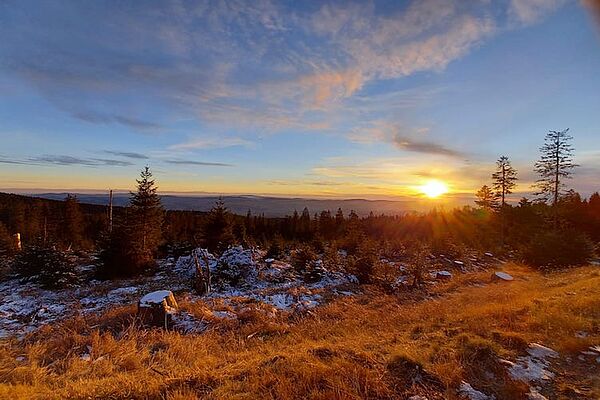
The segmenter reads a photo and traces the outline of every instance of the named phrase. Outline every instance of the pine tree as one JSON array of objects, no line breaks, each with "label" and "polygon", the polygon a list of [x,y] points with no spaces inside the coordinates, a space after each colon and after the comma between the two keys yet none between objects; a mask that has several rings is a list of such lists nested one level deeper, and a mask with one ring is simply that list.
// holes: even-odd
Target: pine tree
[{"label": "pine tree", "polygon": [[11,253],[14,249],[13,243],[13,239],[5,225],[0,221],[0,255],[8,253]]},{"label": "pine tree", "polygon": [[492,175],[494,195],[500,200],[501,235],[501,242],[504,246],[506,226],[506,196],[511,194],[516,185],[517,177],[517,172],[512,166],[508,156],[501,156],[496,163],[497,169]]},{"label": "pine tree", "polygon": [[128,210],[127,225],[127,230],[132,244],[139,253],[142,262],[147,262],[152,261],[161,241],[163,217],[164,217],[164,211],[161,204],[160,198],[157,193],[157,188],[153,179],[149,167],[146,166],[144,170],[141,171],[140,178],[136,180],[137,184],[137,191],[130,193],[130,205]]},{"label": "pine tree", "polygon": [[208,215],[206,223],[203,230],[203,236],[205,244],[208,250],[212,252],[216,251],[221,252],[227,249],[235,241],[231,219],[228,209],[226,208],[222,198],[219,198],[214,206]]},{"label": "pine tree", "polygon": [[517,177],[517,172],[512,166],[508,156],[501,156],[496,163],[497,169],[492,175],[493,185],[493,189],[496,195],[500,200],[500,206],[503,210],[506,204],[506,196],[511,194],[516,185]]},{"label": "pine tree", "polygon": [[65,199],[64,206],[63,237],[68,247],[72,246],[79,249],[83,244],[84,228],[84,219],[80,209],[79,202],[76,196],[68,194]]},{"label": "pine tree", "polygon": [[335,222],[336,232],[338,235],[342,233],[344,229],[344,223],[345,221],[343,212],[341,208],[338,208],[338,209],[335,215]]},{"label": "pine tree", "polygon": [[558,227],[558,204],[560,196],[565,187],[564,180],[571,177],[571,170],[577,166],[573,161],[573,148],[570,141],[574,138],[568,134],[569,128],[562,131],[549,131],[545,138],[545,143],[540,149],[541,154],[540,158],[536,163],[534,169],[540,176],[535,185],[539,190],[536,194],[542,198],[546,202],[550,200],[553,208],[554,223],[555,229]]},{"label": "pine tree", "polygon": [[498,207],[498,202],[497,197],[489,186],[483,185],[476,194],[477,200],[474,201],[478,206],[485,210],[491,211]]}]

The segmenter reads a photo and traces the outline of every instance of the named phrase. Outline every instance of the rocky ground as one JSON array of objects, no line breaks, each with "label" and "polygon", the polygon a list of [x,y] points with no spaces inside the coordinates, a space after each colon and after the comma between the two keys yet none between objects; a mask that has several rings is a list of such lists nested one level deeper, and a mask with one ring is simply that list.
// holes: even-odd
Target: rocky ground
[{"label": "rocky ground", "polygon": [[[264,321],[272,320],[278,335],[294,335],[294,330],[311,329],[301,321],[311,321],[321,346],[309,351],[317,359],[334,360],[347,350],[331,350],[339,340],[333,340],[326,331],[338,324],[349,326],[332,337],[343,337],[344,346],[352,346],[354,352],[372,348],[374,340],[386,340],[377,354],[398,341],[398,333],[405,335],[404,344],[421,346],[408,361],[401,357],[402,378],[412,377],[404,390],[388,382],[370,384],[382,386],[383,393],[393,387],[396,398],[419,400],[449,398],[480,400],[500,398],[555,399],[561,398],[594,399],[599,393],[600,354],[597,308],[600,297],[593,285],[599,275],[593,267],[578,276],[566,273],[549,278],[494,258],[492,254],[474,255],[457,260],[443,255],[431,255],[431,269],[426,272],[424,289],[416,292],[411,290],[410,268],[398,257],[378,260],[392,281],[393,294],[384,294],[372,285],[359,285],[356,277],[335,266],[327,268],[317,259],[310,277],[295,270],[286,256],[278,260],[266,258],[262,251],[235,247],[216,257],[201,249],[195,250],[201,263],[207,263],[214,278],[211,292],[200,296],[192,289],[196,263],[191,255],[161,260],[154,274],[134,279],[103,281],[92,280],[94,265],[80,265],[81,284],[53,292],[15,279],[0,283],[0,342],[5,341],[10,356],[4,355],[5,377],[34,365],[27,350],[30,339],[41,327],[58,326],[73,317],[98,316],[124,306],[133,307],[146,294],[159,290],[171,290],[182,307],[173,315],[173,331],[198,342],[226,325],[238,327],[231,334],[242,335],[244,349],[253,340],[269,340],[262,330]],[[107,363],[110,356],[91,343],[77,349],[76,362]],[[242,328],[248,312],[260,313],[262,322],[248,331]],[[386,379],[393,379],[397,362],[388,360],[383,363]],[[278,364],[304,350],[282,347],[280,352],[289,351],[287,356],[274,356]],[[364,333],[346,337],[352,331],[355,318],[363,319]],[[456,358],[462,372],[437,370]],[[332,308],[337,313],[332,327],[326,325]],[[89,333],[84,333],[81,340],[86,341]],[[66,359],[55,359],[50,365]]]}]

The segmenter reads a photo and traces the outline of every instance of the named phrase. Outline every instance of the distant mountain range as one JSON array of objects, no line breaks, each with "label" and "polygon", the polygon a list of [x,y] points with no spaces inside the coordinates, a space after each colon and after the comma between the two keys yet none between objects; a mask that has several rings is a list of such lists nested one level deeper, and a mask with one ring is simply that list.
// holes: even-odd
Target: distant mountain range
[{"label": "distant mountain range", "polygon": [[[365,216],[372,212],[376,214],[397,215],[412,211],[423,211],[424,207],[416,201],[369,200],[363,199],[320,199],[298,198],[285,198],[261,196],[221,196],[226,206],[233,213],[243,215],[250,210],[254,216],[262,214],[269,217],[280,217],[291,214],[296,210],[300,213],[306,206],[312,214],[328,209],[334,213],[340,207],[346,215],[353,209],[359,216]],[[215,196],[162,195],[161,199],[164,207],[169,210],[183,210],[208,211],[212,208],[219,197]],[[108,205],[108,194],[79,194],[75,193],[81,203],[104,205]],[[55,200],[63,200],[68,193],[38,193],[31,196]],[[125,193],[115,193],[113,201],[114,206],[126,206],[130,196]]]}]

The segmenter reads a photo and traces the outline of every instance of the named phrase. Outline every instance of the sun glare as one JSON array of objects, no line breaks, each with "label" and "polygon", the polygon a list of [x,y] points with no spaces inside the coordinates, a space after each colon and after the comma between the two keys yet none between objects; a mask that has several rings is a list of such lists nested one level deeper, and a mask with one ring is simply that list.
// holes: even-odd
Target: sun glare
[{"label": "sun glare", "polygon": [[420,187],[421,192],[430,198],[436,198],[448,192],[448,186],[443,182],[435,180],[431,180],[433,181],[429,181]]}]

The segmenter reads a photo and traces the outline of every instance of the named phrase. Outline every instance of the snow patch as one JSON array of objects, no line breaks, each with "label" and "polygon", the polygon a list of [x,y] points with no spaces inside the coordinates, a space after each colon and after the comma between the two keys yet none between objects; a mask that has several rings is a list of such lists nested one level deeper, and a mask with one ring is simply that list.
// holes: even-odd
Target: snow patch
[{"label": "snow patch", "polygon": [[140,301],[140,305],[142,306],[146,305],[150,306],[154,304],[158,304],[162,303],[164,299],[170,297],[172,294],[172,292],[168,290],[161,290],[149,293],[142,297]]},{"label": "snow patch", "polygon": [[459,394],[464,397],[470,400],[492,400],[496,397],[487,395],[482,392],[475,389],[467,382],[463,381],[459,388]]},{"label": "snow patch", "polygon": [[515,363],[506,360],[502,360],[505,364],[509,366],[509,373],[514,379],[526,382],[537,382],[548,381],[554,377],[554,373],[548,370],[550,363],[547,358],[557,358],[559,353],[549,348],[536,343],[531,343],[527,351],[529,356],[519,357]]}]

